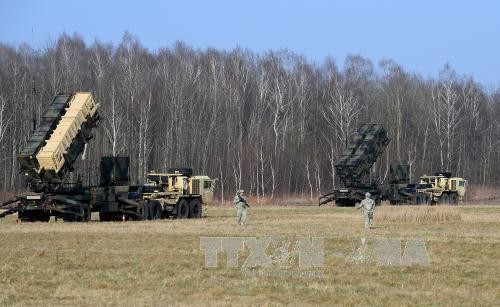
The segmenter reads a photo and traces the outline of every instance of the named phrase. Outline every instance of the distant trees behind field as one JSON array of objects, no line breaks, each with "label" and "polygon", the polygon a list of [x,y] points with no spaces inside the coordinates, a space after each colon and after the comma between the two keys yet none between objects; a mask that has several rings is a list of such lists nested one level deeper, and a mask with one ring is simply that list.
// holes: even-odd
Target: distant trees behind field
[{"label": "distant trees behind field", "polygon": [[198,173],[218,178],[217,194],[226,197],[242,186],[254,195],[270,197],[293,193],[315,197],[337,185],[334,166],[343,148],[361,123],[381,123],[388,131],[391,142],[373,169],[371,177],[387,180],[389,164],[410,163],[413,178],[440,170],[448,170],[477,184],[499,184],[500,178],[500,90],[487,91],[470,76],[458,75],[448,64],[441,68],[438,79],[425,79],[390,60],[381,61],[376,68],[372,62],[360,56],[349,56],[341,67],[330,57],[321,64],[313,64],[301,56],[286,50],[259,54],[240,49],[221,51],[213,49],[197,50],[181,42],[151,53],[138,40],[127,32],[118,46],[95,42],[89,46],[77,35],[64,34],[42,50],[34,50],[25,45],[14,47],[0,43],[0,188],[6,190],[22,188],[16,157],[32,131],[32,119],[39,120],[54,94],[61,92],[92,91],[101,105],[101,124],[89,146],[86,160],[78,162],[72,179],[79,177],[86,183],[96,184],[100,157],[104,155],[131,156],[131,178],[136,182],[143,182],[145,173],[150,170],[162,171],[174,166],[190,166]]}]

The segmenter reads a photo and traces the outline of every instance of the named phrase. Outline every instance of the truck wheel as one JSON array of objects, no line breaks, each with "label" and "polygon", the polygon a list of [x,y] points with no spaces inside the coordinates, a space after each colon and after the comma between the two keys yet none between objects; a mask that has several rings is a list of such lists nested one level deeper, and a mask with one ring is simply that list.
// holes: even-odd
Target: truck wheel
[{"label": "truck wheel", "polygon": [[164,209],[162,218],[167,219],[172,216],[172,211],[165,210]]},{"label": "truck wheel", "polygon": [[162,218],[163,212],[162,207],[160,202],[156,200],[152,200],[148,202],[149,208],[149,219],[152,220],[157,220]]},{"label": "truck wheel", "polygon": [[109,213],[107,212],[99,212],[99,220],[103,222],[106,222],[111,220],[111,217]]},{"label": "truck wheel", "polygon": [[177,204],[177,211],[176,209],[177,215],[176,213],[177,218],[184,219],[189,217],[189,206],[188,202],[184,199],[181,199]]},{"label": "truck wheel", "polygon": [[147,204],[143,202],[139,202],[137,207],[136,210],[136,216],[137,220],[147,220],[147,219],[149,215],[149,208]]},{"label": "truck wheel", "polygon": [[421,194],[417,194],[415,203],[417,204],[415,205],[421,205],[423,202],[422,196]]},{"label": "truck wheel", "polygon": [[448,204],[450,203],[450,199],[448,194],[444,193],[443,193],[440,198],[440,203],[443,204]]},{"label": "truck wheel", "polygon": [[84,207],[83,210],[83,220],[81,221],[86,222],[87,222],[91,220],[91,211],[89,207]]},{"label": "truck wheel", "polygon": [[409,201],[406,202],[407,205],[411,205],[418,204],[418,199],[419,199],[418,195],[412,194],[410,198],[409,197]]},{"label": "truck wheel", "polygon": [[432,201],[431,197],[427,194],[424,194],[423,197],[425,206],[426,205],[431,205]]},{"label": "truck wheel", "polygon": [[450,196],[449,199],[450,204],[455,205],[459,204],[458,203],[458,197],[456,193],[453,193],[448,196]]},{"label": "truck wheel", "polygon": [[202,206],[200,201],[198,200],[200,199],[193,199],[189,204],[189,210],[190,208],[189,217],[192,218],[200,218],[201,216],[202,210]]}]

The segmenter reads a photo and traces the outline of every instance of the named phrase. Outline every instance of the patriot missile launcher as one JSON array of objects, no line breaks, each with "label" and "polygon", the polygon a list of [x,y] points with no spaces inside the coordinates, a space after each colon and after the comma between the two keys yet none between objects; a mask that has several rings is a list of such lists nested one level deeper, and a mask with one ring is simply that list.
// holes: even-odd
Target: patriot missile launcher
[{"label": "patriot missile launcher", "polygon": [[87,143],[92,137],[92,129],[96,127],[99,121],[98,109],[99,105],[94,100],[91,92],[77,92],[68,94],[62,93],[55,96],[46,112],[42,116],[40,123],[29,139],[17,158],[20,166],[21,174],[25,177],[27,185],[31,192],[25,195],[18,196],[0,206],[5,212],[1,213],[0,217],[17,212],[21,220],[34,221],[47,221],[51,215],[70,221],[77,220],[84,221],[90,219],[91,210],[90,205],[90,193],[89,188],[82,187],[81,182],[71,183],[66,182],[66,174],[72,171],[76,159],[84,150]]},{"label": "patriot missile launcher", "polygon": [[334,200],[338,206],[354,206],[356,202],[360,202],[368,191],[377,203],[381,201],[382,192],[379,187],[379,182],[367,182],[366,178],[369,174],[371,169],[390,141],[384,128],[378,124],[366,124],[359,128],[351,141],[344,150],[338,162],[335,166],[336,171],[342,185],[343,186],[320,197],[319,202],[320,206]]}]

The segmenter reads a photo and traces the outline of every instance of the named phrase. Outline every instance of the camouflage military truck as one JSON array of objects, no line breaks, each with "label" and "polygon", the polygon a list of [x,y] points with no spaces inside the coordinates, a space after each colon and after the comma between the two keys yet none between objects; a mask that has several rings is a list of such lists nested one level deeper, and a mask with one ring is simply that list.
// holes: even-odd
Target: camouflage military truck
[{"label": "camouflage military truck", "polygon": [[391,205],[402,204],[430,205],[435,204],[458,204],[459,200],[463,200],[466,192],[467,180],[460,178],[451,176],[451,173],[447,172],[436,173],[432,176],[425,175],[420,177],[419,183],[413,184],[409,183],[409,165],[399,165],[395,166],[391,166],[390,173],[390,179],[387,197]]},{"label": "camouflage military truck", "polygon": [[377,204],[381,201],[383,195],[378,182],[369,182],[366,178],[369,174],[372,167],[390,141],[385,130],[381,125],[375,124],[368,124],[360,126],[353,138],[344,150],[338,162],[335,166],[336,172],[342,185],[341,187],[321,196],[319,199],[320,206],[334,200],[338,206],[353,206],[362,200],[367,192],[371,194]]},{"label": "camouflage military truck", "polygon": [[167,173],[160,173],[152,172],[147,174],[147,183],[139,188],[136,197],[145,201],[149,207],[149,219],[156,219],[172,217],[177,218],[199,218],[202,216],[203,206],[212,202],[214,185],[214,181],[207,176],[201,175],[192,176],[192,169],[188,168],[170,168]]},{"label": "camouflage military truck", "polygon": [[90,219],[91,214],[89,189],[82,186],[81,182],[70,183],[66,181],[66,174],[72,171],[74,163],[79,155],[83,152],[88,141],[93,138],[92,129],[96,127],[99,121],[99,116],[97,110],[99,106],[94,100],[91,92],[66,93],[57,94],[53,99],[48,109],[43,115],[39,124],[17,157],[21,174],[25,177],[27,185],[31,192],[24,195],[20,195],[2,204],[0,208],[5,210],[0,217],[17,212],[20,219],[26,221],[48,221],[52,215],[68,221],[85,221]]}]

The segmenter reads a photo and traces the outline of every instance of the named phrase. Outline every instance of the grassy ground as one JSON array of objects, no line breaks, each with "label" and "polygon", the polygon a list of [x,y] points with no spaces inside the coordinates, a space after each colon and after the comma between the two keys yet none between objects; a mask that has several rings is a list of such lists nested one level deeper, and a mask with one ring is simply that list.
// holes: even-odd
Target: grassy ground
[{"label": "grassy ground", "polygon": [[[57,222],[17,224],[14,215],[0,221],[0,305],[191,305],[302,304],[426,305],[500,305],[500,206],[461,206],[449,209],[459,212],[460,218],[442,222],[399,222],[395,220],[378,220],[375,212],[375,228],[368,231],[363,230],[361,212],[352,208],[302,207],[252,207],[248,226],[235,227],[233,208],[212,208],[205,219],[112,223],[91,222],[86,224]],[[219,254],[219,268],[204,268],[204,253],[200,249],[200,236],[288,237],[301,236],[325,237],[325,267],[313,269],[318,274],[313,276],[286,275],[248,276],[238,268],[227,268],[225,254]],[[431,263],[430,267],[418,266],[405,267],[379,266],[375,263],[361,264],[349,261],[353,243],[359,242],[361,237],[369,241],[375,238],[400,238],[403,245],[409,239],[420,238],[424,240]],[[405,210],[404,208],[388,207],[378,209],[387,215],[390,210]],[[246,249],[240,256],[240,266],[248,253]],[[280,268],[273,267],[266,272],[279,272]]]}]

